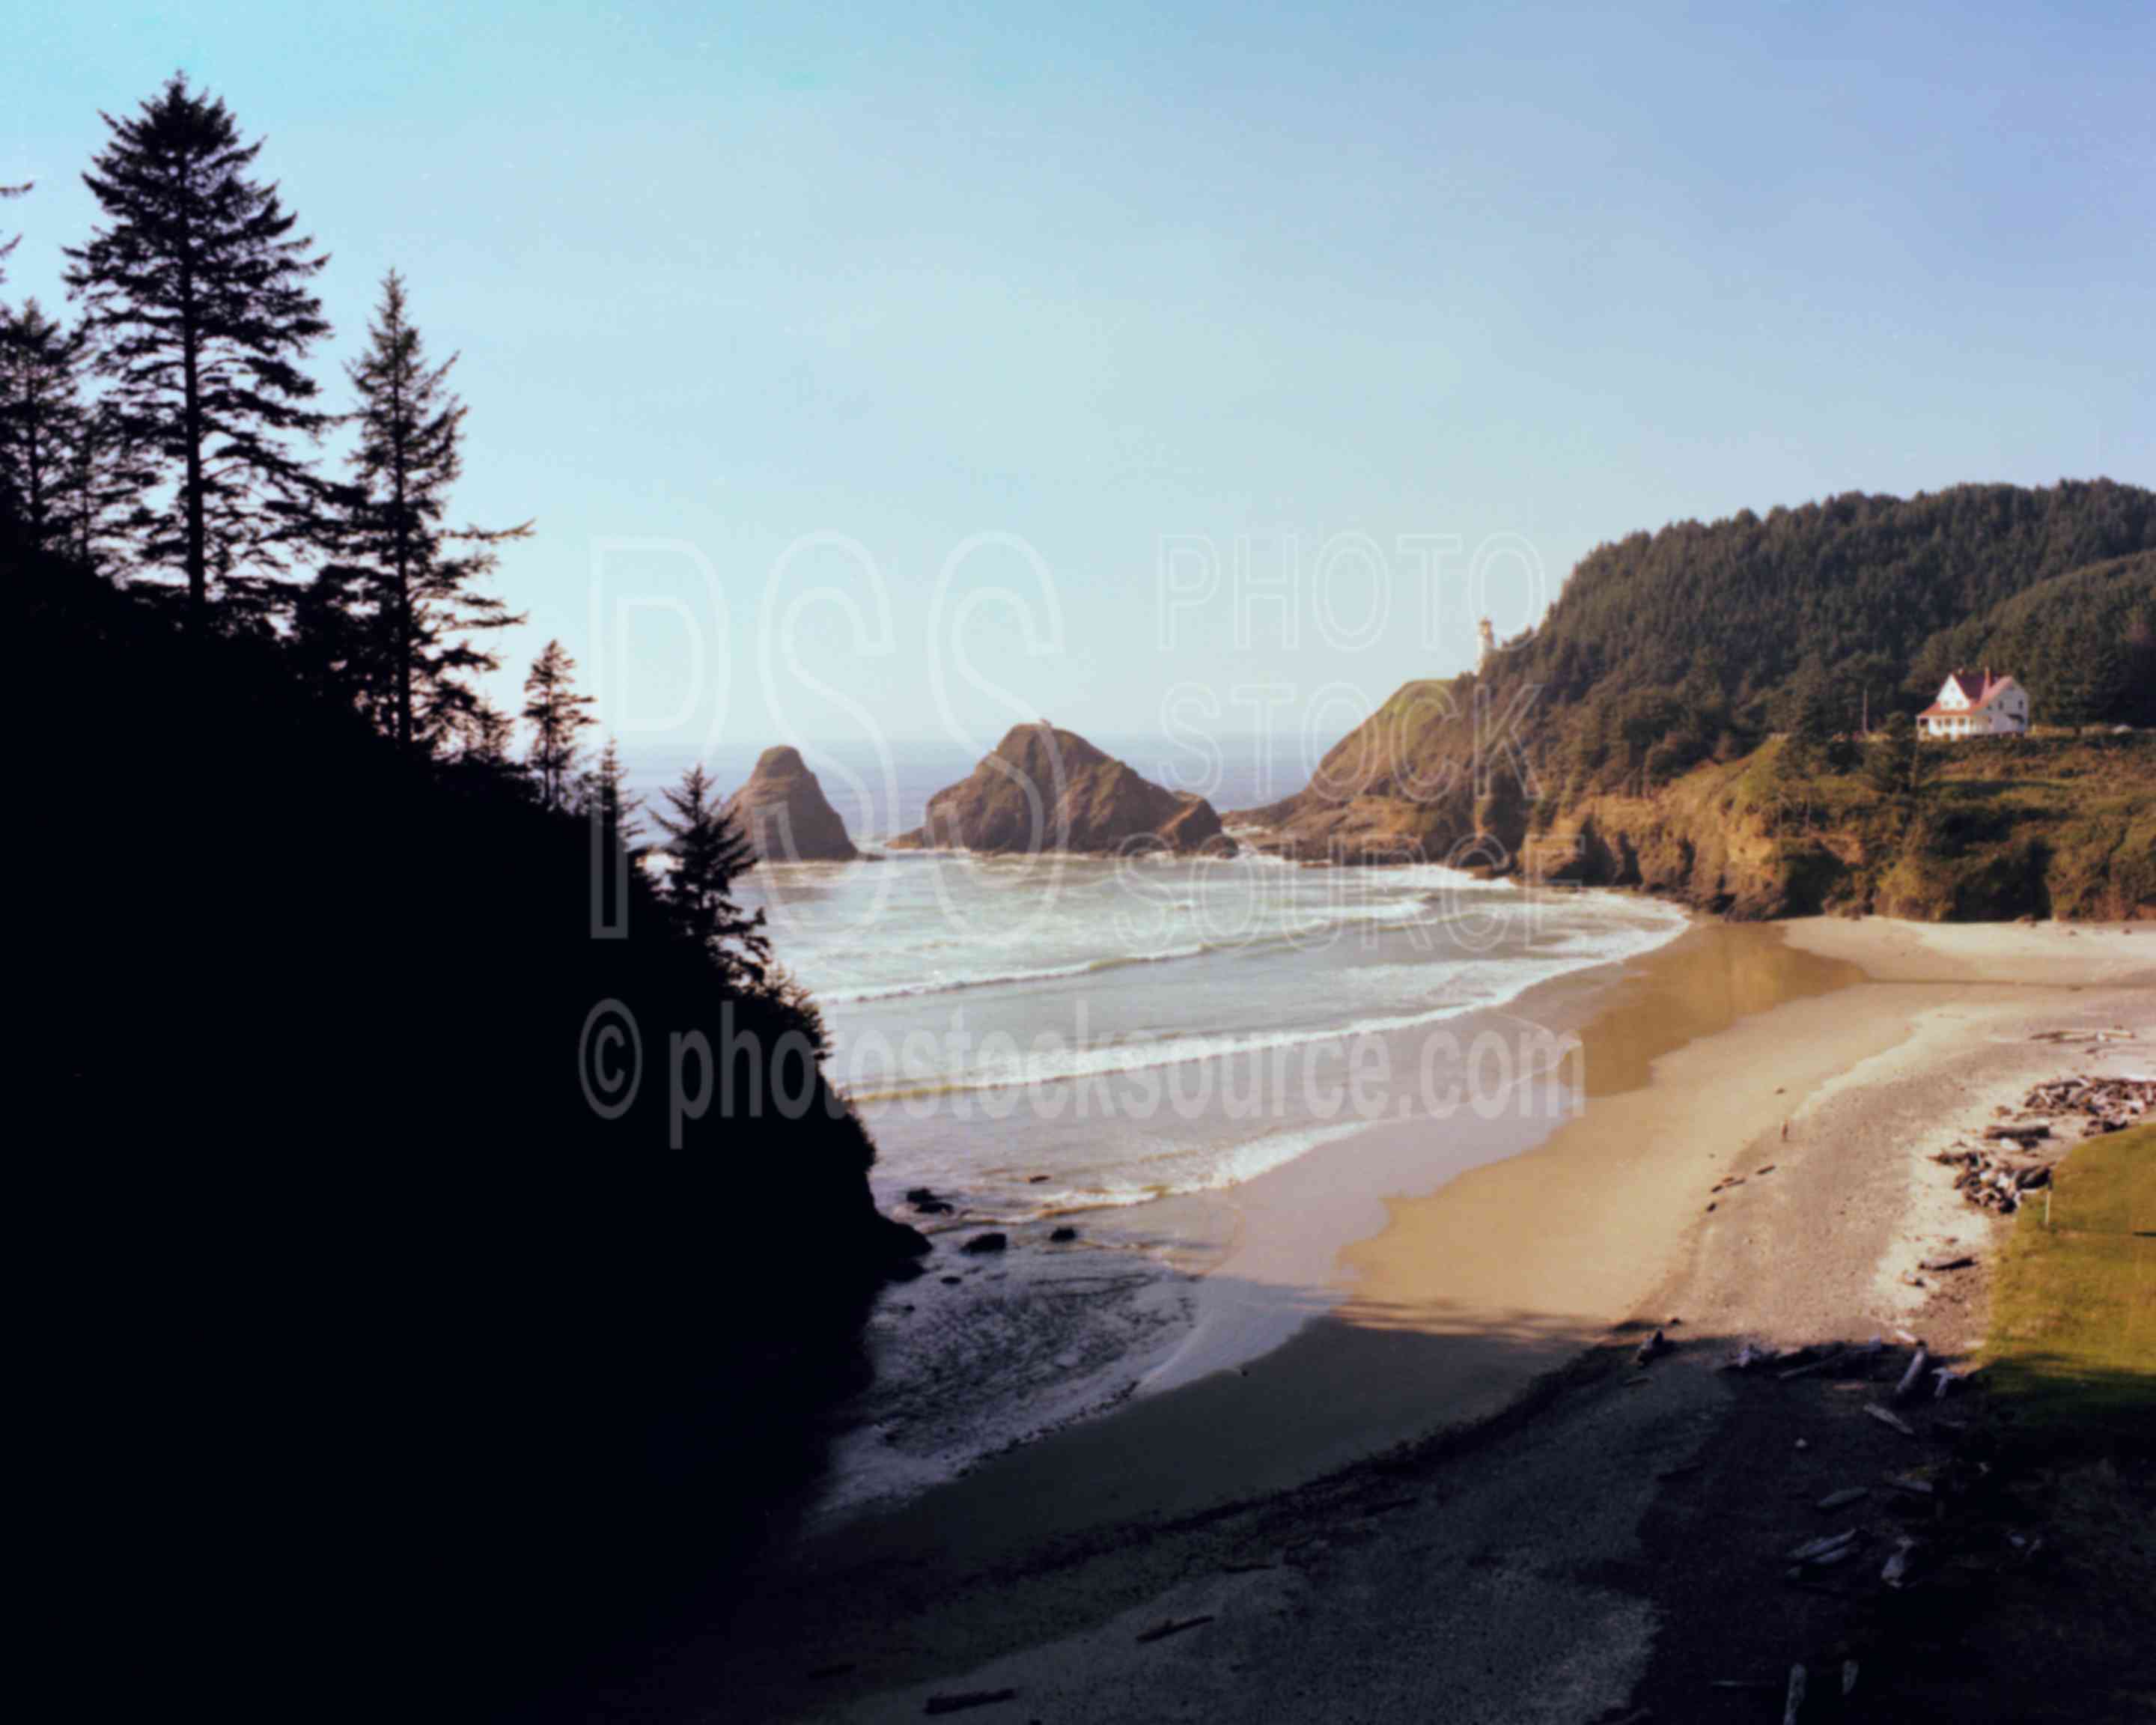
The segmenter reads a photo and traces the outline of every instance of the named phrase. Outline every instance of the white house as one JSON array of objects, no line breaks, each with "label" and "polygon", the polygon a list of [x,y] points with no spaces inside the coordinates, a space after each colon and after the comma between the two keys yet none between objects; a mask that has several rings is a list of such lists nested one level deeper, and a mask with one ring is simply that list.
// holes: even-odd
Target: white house
[{"label": "white house", "polygon": [[1917,716],[1923,734],[1936,738],[1958,738],[1977,736],[2025,733],[2030,725],[2027,693],[2010,675],[1994,677],[1988,666],[1980,675],[1957,670],[1947,678],[1933,705]]}]

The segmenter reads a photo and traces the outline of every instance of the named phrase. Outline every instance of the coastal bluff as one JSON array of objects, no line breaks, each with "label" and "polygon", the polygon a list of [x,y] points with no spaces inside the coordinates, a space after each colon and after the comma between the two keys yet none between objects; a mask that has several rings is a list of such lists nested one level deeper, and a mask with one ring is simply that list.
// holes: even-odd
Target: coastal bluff
[{"label": "coastal bluff", "polygon": [[931,796],[922,826],[890,841],[893,849],[957,849],[1004,855],[1056,851],[1101,854],[1148,845],[1178,854],[1233,854],[1236,844],[1224,833],[1218,813],[1204,798],[1157,785],[1076,734],[1043,722],[1014,726],[967,778]]},{"label": "coastal bluff", "polygon": [[745,784],[727,800],[726,809],[747,838],[760,860],[775,861],[850,861],[860,856],[840,816],[827,800],[818,779],[795,748],[782,745],[764,750]]}]

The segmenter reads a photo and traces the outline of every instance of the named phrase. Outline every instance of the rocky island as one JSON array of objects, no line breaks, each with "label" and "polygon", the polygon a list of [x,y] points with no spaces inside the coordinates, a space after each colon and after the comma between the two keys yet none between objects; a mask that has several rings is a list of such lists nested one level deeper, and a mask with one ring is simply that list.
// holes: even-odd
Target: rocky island
[{"label": "rocky island", "polygon": [[1014,726],[966,779],[932,796],[922,826],[891,841],[894,849],[957,848],[1000,854],[1059,851],[1105,853],[1152,843],[1177,854],[1232,854],[1236,846],[1224,832],[1219,815],[1206,798],[1158,786],[1078,735],[1044,722]]},{"label": "rocky island", "polygon": [[816,777],[794,747],[782,745],[764,750],[747,781],[727,802],[726,810],[747,836],[761,860],[774,861],[849,861],[860,856],[839,815],[825,798]]}]

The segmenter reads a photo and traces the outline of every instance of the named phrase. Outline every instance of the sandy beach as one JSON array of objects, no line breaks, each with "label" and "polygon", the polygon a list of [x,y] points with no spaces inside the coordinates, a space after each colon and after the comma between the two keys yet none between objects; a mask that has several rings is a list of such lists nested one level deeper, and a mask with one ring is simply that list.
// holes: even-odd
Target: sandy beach
[{"label": "sandy beach", "polygon": [[[1982,1274],[1914,1287],[1916,1260],[1948,1241],[1982,1257],[1991,1221],[1961,1204],[1928,1153],[2035,1083],[2075,1070],[2147,1070],[2156,1031],[2156,939],[2147,927],[1944,927],[1841,920],[1750,927],[1707,923],[1608,975],[1518,1002],[1518,1013],[1578,1034],[1586,1106],[1523,1148],[1495,1128],[1433,1178],[1429,1122],[1387,1122],[1252,1183],[1201,1287],[1198,1350],[1169,1387],[985,1463],[955,1482],[819,1534],[782,1557],[732,1619],[686,1634],[662,1666],[623,1675],[619,1717],[919,1718],[932,1697],[1015,1692],[971,1716],[993,1720],[1293,1717],[1589,1719],[1625,1701],[1647,1672],[1671,1609],[1641,1565],[1670,1472],[1712,1448],[1735,1404],[1716,1365],[1743,1339],[1782,1345],[1921,1322],[1937,1348],[1964,1347],[1981,1332]],[[1612,1366],[1635,1337],[1666,1324],[1679,1350],[1648,1382]],[[2097,1027],[2134,1033],[2097,1049],[2036,1038]]]}]

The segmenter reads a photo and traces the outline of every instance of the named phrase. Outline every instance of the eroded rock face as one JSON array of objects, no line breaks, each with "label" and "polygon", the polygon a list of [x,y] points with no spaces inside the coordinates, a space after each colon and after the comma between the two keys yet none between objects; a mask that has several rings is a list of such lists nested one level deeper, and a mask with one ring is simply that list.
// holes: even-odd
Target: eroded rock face
[{"label": "eroded rock face", "polygon": [[1075,733],[1042,723],[1014,727],[965,780],[937,793],[929,801],[925,824],[892,843],[906,848],[960,848],[999,854],[1063,851],[1108,853],[1152,843],[1174,853],[1232,852],[1235,847],[1209,801],[1154,784]]},{"label": "eroded rock face", "polygon": [[819,783],[795,748],[781,746],[764,751],[747,783],[729,799],[726,808],[749,839],[761,860],[773,861],[850,860],[858,856],[840,817],[824,797]]}]

